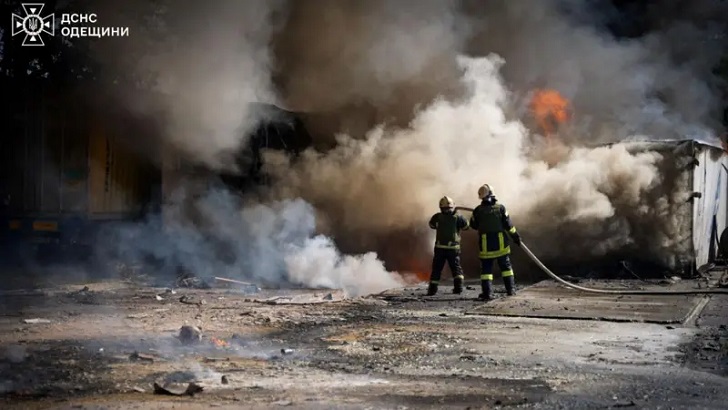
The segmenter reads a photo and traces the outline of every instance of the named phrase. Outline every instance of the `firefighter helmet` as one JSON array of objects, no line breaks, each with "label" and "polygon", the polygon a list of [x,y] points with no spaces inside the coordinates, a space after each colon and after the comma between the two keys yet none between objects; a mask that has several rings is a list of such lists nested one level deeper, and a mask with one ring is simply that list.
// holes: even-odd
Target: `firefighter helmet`
[{"label": "firefighter helmet", "polygon": [[483,199],[493,194],[493,190],[491,186],[488,184],[483,184],[478,190],[478,198]]},{"label": "firefighter helmet", "polygon": [[439,203],[439,207],[442,208],[453,208],[454,206],[454,202],[450,197],[446,196],[445,196],[440,199]]}]

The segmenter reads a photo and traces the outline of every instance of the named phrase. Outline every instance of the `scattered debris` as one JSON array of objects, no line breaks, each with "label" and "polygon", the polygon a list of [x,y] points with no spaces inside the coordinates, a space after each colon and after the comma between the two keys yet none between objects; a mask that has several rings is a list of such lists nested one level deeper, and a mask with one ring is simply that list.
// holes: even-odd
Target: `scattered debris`
[{"label": "scattered debris", "polygon": [[326,303],[344,300],[347,296],[343,290],[339,290],[321,295],[323,294],[304,294],[288,296],[279,296],[263,299],[254,300],[257,302],[273,305],[295,304],[299,305],[314,304]]},{"label": "scattered debris", "polygon": [[142,388],[138,386],[134,386],[133,388],[132,386],[132,391],[134,391],[140,393],[146,393],[146,391]]},{"label": "scattered debris", "polygon": [[211,286],[203,280],[191,273],[182,271],[178,276],[175,283],[176,287],[184,288],[205,289],[211,289]]},{"label": "scattered debris", "polygon": [[221,382],[224,386],[225,385],[229,384],[229,381],[227,376],[225,375],[224,374],[221,378]]},{"label": "scattered debris", "polygon": [[127,315],[127,318],[130,319],[139,319],[148,317],[149,315],[145,313],[140,313],[138,314],[133,314]]},{"label": "scattered debris", "polygon": [[52,322],[51,321],[47,319],[38,318],[34,318],[32,319],[23,319],[24,323],[29,324],[49,324]]},{"label": "scattered debris", "polygon": [[130,361],[141,361],[153,363],[155,359],[151,356],[137,352],[136,351],[130,355],[129,358]]},{"label": "scattered debris", "polygon": [[155,297],[157,301],[161,301],[165,300],[159,295],[156,295]]},{"label": "scattered debris", "polygon": [[162,386],[155,382],[153,385],[154,389],[154,394],[176,396],[183,396],[187,395],[191,397],[198,393],[202,392],[204,389],[200,386],[195,383],[189,383],[186,389],[182,392],[174,392]]},{"label": "scattered debris", "polygon": [[277,405],[282,406],[288,406],[292,405],[292,402],[290,401],[284,400],[281,400],[271,403]]},{"label": "scattered debris", "polygon": [[257,285],[252,283],[239,281],[231,279],[219,277],[215,277],[214,280],[222,285],[227,286],[236,286],[240,290],[246,293],[257,293],[261,291],[261,290]]},{"label": "scattered debris", "polygon": [[188,345],[199,343],[202,339],[202,331],[199,327],[186,325],[181,327],[179,333],[178,338],[183,344]]},{"label": "scattered debris", "polygon": [[198,299],[194,297],[185,295],[183,295],[178,301],[185,304],[196,305],[200,306],[206,304],[206,301],[203,299]]},{"label": "scattered debris", "polygon": [[282,348],[281,351],[281,353],[285,355],[290,354],[291,354],[295,351],[293,349],[287,348]]},{"label": "scattered debris", "polygon": [[221,362],[225,362],[230,361],[230,359],[226,357],[205,357],[204,360],[204,362],[208,363]]}]

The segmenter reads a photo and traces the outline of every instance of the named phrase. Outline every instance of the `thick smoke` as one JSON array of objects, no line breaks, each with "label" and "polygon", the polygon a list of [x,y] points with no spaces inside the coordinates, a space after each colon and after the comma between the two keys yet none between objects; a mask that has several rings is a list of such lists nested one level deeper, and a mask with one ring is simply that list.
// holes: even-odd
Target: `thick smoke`
[{"label": "thick smoke", "polygon": [[[385,126],[375,127],[362,138],[352,127],[340,123],[336,148],[323,154],[311,152],[293,168],[271,159],[269,170],[279,177],[279,196],[304,196],[327,216],[326,228],[351,250],[387,249],[394,235],[406,231],[425,241],[416,250],[426,255],[430,237],[420,228],[435,209],[437,199],[447,193],[459,203],[474,206],[477,187],[484,182],[496,185],[499,198],[511,208],[512,215],[541,254],[563,261],[580,262],[625,248],[642,250],[643,255],[671,265],[673,255],[686,251],[686,228],[680,223],[687,210],[688,185],[673,184],[678,175],[668,174],[670,158],[657,153],[631,153],[623,146],[596,148],[569,148],[556,141],[546,146],[523,125],[529,123],[529,113],[524,109],[530,92],[538,88],[555,88],[567,97],[574,108],[574,120],[562,129],[557,138],[577,147],[634,139],[696,138],[715,142],[717,98],[715,91],[716,79],[709,71],[720,51],[700,26],[684,23],[665,26],[643,38],[620,42],[594,24],[585,2],[551,1],[464,2],[465,8],[451,7],[442,23],[426,18],[436,7],[426,1],[405,27],[391,22],[392,10],[375,3],[365,15],[379,15],[367,28],[357,23],[362,15],[348,2],[339,3],[336,26],[322,25],[307,35],[321,41],[310,41],[307,56],[330,55],[325,75],[313,76],[314,65],[295,67],[290,72],[293,84],[284,90],[288,101],[306,100],[308,110],[338,110],[348,122],[375,124],[386,119],[365,110],[358,114],[342,109],[348,103],[366,107],[366,102],[385,112],[412,120],[404,130]],[[366,43],[335,34],[341,25],[366,31],[355,38],[378,39],[385,55],[375,62],[359,60],[370,53]],[[418,67],[437,67],[439,74],[419,78],[408,65],[397,64],[399,56],[419,51]],[[691,51],[668,40],[678,33],[706,39]],[[434,25],[449,33],[438,42],[428,39]],[[411,256],[400,254],[386,259],[406,268]],[[373,64],[402,74],[379,78],[380,68],[361,69]],[[422,93],[411,93],[407,102],[396,97],[413,86]],[[460,58],[460,65],[447,65],[458,53],[482,57]],[[288,24],[295,34],[300,20]]]},{"label": "thick smoke", "polygon": [[[344,286],[353,290],[376,281],[378,289],[396,283],[372,254],[354,260],[338,255],[330,239],[315,236],[317,231],[331,236],[345,251],[379,251],[391,270],[426,265],[432,241],[425,224],[442,195],[451,195],[459,204],[475,206],[478,185],[491,182],[528,240],[542,255],[580,262],[628,247],[643,247],[654,258],[665,261],[683,249],[686,234],[676,216],[684,214],[686,193],[668,181],[676,180],[669,158],[654,152],[634,154],[621,145],[593,148],[598,143],[630,139],[698,137],[711,140],[717,127],[714,77],[709,73],[718,51],[709,40],[690,49],[669,40],[684,32],[694,38],[706,31],[693,22],[666,25],[644,37],[618,42],[595,22],[587,1],[433,1],[369,2],[314,0],[288,3],[222,2],[209,6],[175,5],[171,40],[156,44],[132,64],[133,71],[158,73],[155,97],[128,96],[127,104],[162,113],[164,136],[191,159],[217,168],[225,164],[220,155],[240,146],[245,127],[255,123],[246,112],[247,101],[279,101],[286,107],[326,115],[308,116],[308,126],[334,148],[323,152],[308,151],[296,164],[271,152],[265,166],[276,182],[269,195],[284,206],[240,208],[212,202],[205,206],[214,214],[242,216],[238,224],[220,220],[190,228],[191,236],[223,238],[236,260],[262,260],[248,273],[325,286]],[[530,125],[526,101],[530,92],[538,88],[554,88],[570,99],[575,117],[547,144]],[[197,270],[210,266],[212,255],[202,242],[186,252],[203,262]],[[306,208],[305,218],[289,218],[290,206]],[[242,221],[252,225],[242,237],[236,236]],[[278,251],[277,257],[261,252],[262,243]],[[204,236],[199,226],[210,227]]]},{"label": "thick smoke", "polygon": [[143,4],[133,1],[113,6],[121,9],[106,10],[104,16],[124,15],[127,8],[139,12],[147,22],[134,32],[134,42],[122,42],[115,48],[105,48],[99,44],[97,53],[109,68],[106,75],[133,78],[144,90],[114,90],[115,95],[133,112],[157,118],[163,139],[186,158],[214,169],[236,170],[232,155],[245,144],[245,136],[257,125],[261,115],[254,103],[276,103],[276,96],[271,80],[272,59],[269,47],[270,39],[276,27],[284,1],[244,1],[220,0],[210,3],[182,1]]},{"label": "thick smoke", "polygon": [[[718,96],[715,91],[716,79],[711,72],[723,52],[722,40],[714,35],[714,27],[673,20],[642,38],[617,40],[594,23],[594,16],[584,15],[589,9],[588,2],[574,1],[497,1],[469,2],[470,12],[483,17],[468,47],[469,52],[477,54],[496,52],[508,62],[503,73],[506,80],[516,90],[523,93],[538,87],[555,88],[571,100],[576,111],[575,138],[584,142],[611,142],[621,140],[642,133],[652,138],[696,138],[713,141],[715,128],[719,125]],[[691,5],[723,15],[728,12],[725,2],[695,1]],[[655,11],[664,19],[670,10],[666,7]]]},{"label": "thick smoke", "polygon": [[[566,149],[556,166],[551,167],[543,160],[524,150],[530,136],[526,129],[519,121],[508,120],[504,112],[509,96],[498,72],[504,60],[495,55],[482,58],[460,58],[460,63],[465,71],[463,85],[471,91],[468,98],[455,101],[437,100],[420,111],[408,129],[389,132],[378,128],[361,140],[340,136],[337,148],[324,154],[310,152],[294,165],[271,160],[271,172],[279,176],[283,196],[291,195],[290,190],[310,201],[331,216],[333,229],[337,236],[367,239],[372,237],[385,238],[390,232],[422,225],[436,208],[436,199],[445,194],[452,196],[457,203],[472,206],[478,203],[472,198],[483,180],[494,184],[498,196],[508,207],[533,244],[547,257],[561,255],[573,261],[603,255],[633,242],[631,224],[656,212],[652,204],[647,202],[648,194],[662,182],[659,168],[662,156],[653,152],[632,155],[624,146]],[[667,223],[671,209],[664,209],[665,213],[656,217]],[[565,240],[553,241],[558,230]],[[659,252],[674,250],[668,243]]]}]

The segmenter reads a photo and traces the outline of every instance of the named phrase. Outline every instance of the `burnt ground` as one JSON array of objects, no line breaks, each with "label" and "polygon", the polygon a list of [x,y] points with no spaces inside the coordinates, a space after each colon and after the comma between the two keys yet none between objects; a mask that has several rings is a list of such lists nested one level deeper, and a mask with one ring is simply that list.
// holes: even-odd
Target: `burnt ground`
[{"label": "burnt ground", "polygon": [[[424,286],[390,291],[377,296],[340,300],[340,293],[323,290],[265,290],[251,295],[228,289],[177,289],[173,291],[118,281],[104,281],[0,293],[0,399],[2,408],[164,409],[169,408],[402,408],[724,408],[728,395],[728,364],[726,360],[728,296],[713,296],[698,315],[683,324],[560,319],[470,314],[483,304],[474,300],[479,290],[471,285],[462,297],[451,295],[445,286],[435,298],[423,298]],[[175,397],[153,394],[154,383],[182,390],[192,381],[205,389],[194,396]],[[204,335],[199,343],[187,347],[174,337],[182,325],[201,326]],[[43,319],[49,323],[25,323],[29,319]]]}]

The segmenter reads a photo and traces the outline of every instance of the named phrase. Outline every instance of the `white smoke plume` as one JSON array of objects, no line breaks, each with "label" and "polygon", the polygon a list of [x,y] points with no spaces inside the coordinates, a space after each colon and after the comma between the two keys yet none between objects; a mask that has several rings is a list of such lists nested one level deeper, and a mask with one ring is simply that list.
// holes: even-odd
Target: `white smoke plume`
[{"label": "white smoke plume", "polygon": [[105,257],[139,262],[146,258],[163,267],[159,274],[171,281],[180,269],[207,278],[218,276],[246,280],[269,286],[288,284],[306,287],[344,289],[349,296],[360,296],[404,285],[405,278],[386,269],[373,253],[358,255],[342,255],[330,238],[316,234],[316,221],[314,209],[302,199],[286,200],[263,204],[256,204],[243,207],[238,197],[218,189],[212,189],[193,199],[182,185],[177,194],[182,201],[168,204],[164,226],[160,226],[158,219],[143,224],[131,224],[104,234],[108,243],[100,244],[100,249],[112,252]]},{"label": "white smoke plume", "polygon": [[[493,54],[484,58],[459,58],[465,73],[463,84],[470,92],[469,98],[453,101],[437,100],[420,111],[407,130],[387,131],[378,128],[361,140],[340,135],[338,147],[324,154],[309,152],[297,165],[270,160],[270,172],[280,177],[278,187],[283,197],[294,193],[310,201],[333,218],[333,230],[338,236],[386,238],[387,234],[398,229],[414,229],[423,224],[436,209],[436,201],[444,194],[452,196],[457,203],[472,207],[477,204],[476,191],[485,180],[494,185],[498,196],[538,249],[548,256],[566,255],[567,260],[600,256],[633,242],[627,217],[643,217],[656,211],[646,201],[648,192],[662,182],[659,172],[661,156],[653,152],[632,155],[622,146],[566,150],[558,165],[553,167],[524,149],[529,142],[529,133],[519,121],[508,120],[505,113],[509,95],[498,72],[504,60]],[[566,240],[554,241],[556,235],[564,235]],[[617,207],[630,214],[618,215]],[[669,210],[659,217],[667,218]],[[661,251],[670,249],[669,243]],[[427,254],[425,246],[419,250]]]}]

